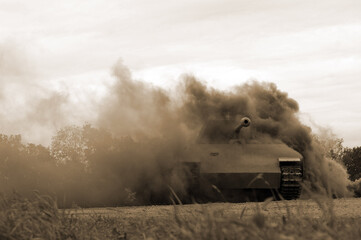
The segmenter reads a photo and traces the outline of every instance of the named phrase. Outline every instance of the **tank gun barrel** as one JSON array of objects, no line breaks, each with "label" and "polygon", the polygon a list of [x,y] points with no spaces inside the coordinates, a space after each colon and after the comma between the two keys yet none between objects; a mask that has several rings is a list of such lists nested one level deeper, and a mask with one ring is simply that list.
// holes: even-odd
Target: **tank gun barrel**
[{"label": "tank gun barrel", "polygon": [[236,127],[234,131],[235,135],[235,138],[238,139],[241,128],[246,127],[248,127],[251,123],[251,122],[250,118],[246,117],[243,117],[240,122],[240,124]]}]

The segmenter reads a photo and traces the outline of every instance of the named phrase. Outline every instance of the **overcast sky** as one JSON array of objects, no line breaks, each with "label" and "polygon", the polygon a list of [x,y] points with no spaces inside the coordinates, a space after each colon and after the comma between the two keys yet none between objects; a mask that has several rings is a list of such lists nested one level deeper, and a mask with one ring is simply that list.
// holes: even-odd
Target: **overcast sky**
[{"label": "overcast sky", "polygon": [[[359,96],[361,87],[361,0],[266,0],[262,1],[228,0],[183,1],[163,0],[106,0],[91,0],[87,1],[71,0],[54,1],[36,0],[28,1],[0,0],[0,133],[23,133],[26,139],[44,143],[47,127],[57,128],[70,123],[81,124],[82,119],[91,119],[93,111],[89,96],[95,101],[101,97],[110,81],[110,69],[120,57],[131,70],[135,77],[165,88],[173,88],[181,73],[192,73],[217,88],[228,89],[233,85],[243,83],[251,79],[275,82],[280,89],[299,102],[301,113],[300,117],[305,123],[330,128],[351,147],[361,145],[361,100]],[[56,116],[60,115],[44,127],[44,118]],[[70,104],[83,106],[75,111],[64,107]],[[25,125],[29,118],[35,121]]]}]

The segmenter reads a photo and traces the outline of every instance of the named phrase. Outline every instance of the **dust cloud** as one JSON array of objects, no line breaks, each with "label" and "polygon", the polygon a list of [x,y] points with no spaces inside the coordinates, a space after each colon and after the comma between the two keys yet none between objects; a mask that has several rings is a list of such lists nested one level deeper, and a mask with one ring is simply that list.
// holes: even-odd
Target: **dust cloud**
[{"label": "dust cloud", "polygon": [[[94,102],[96,111],[96,121],[89,120],[84,126],[69,126],[64,128],[64,124],[71,124],[72,117],[78,108],[73,108],[66,94],[52,92],[30,104],[23,118],[34,126],[61,129],[53,136],[50,148],[33,145],[25,145],[13,151],[18,151],[26,163],[26,169],[22,170],[20,160],[17,163],[14,176],[0,174],[1,179],[6,179],[8,186],[34,188],[53,192],[67,206],[73,202],[83,206],[100,206],[126,204],[147,204],[153,201],[162,202],[169,200],[169,187],[181,194],[186,194],[187,184],[182,173],[175,171],[174,166],[182,160],[189,160],[198,157],[188,149],[196,143],[199,132],[204,124],[211,118],[228,118],[236,123],[241,117],[248,116],[252,121],[252,127],[240,132],[245,141],[283,142],[301,153],[305,160],[306,187],[312,191],[342,197],[350,194],[347,188],[349,184],[347,173],[341,164],[328,158],[324,148],[316,141],[310,128],[302,124],[298,118],[299,104],[286,93],[279,90],[275,84],[253,81],[238,85],[227,91],[221,91],[210,87],[192,75],[181,76],[175,92],[171,92],[133,78],[131,72],[120,60],[113,68],[114,83],[110,86],[105,97],[98,102]],[[3,142],[0,148],[5,149],[20,143],[19,138],[12,139],[2,136]],[[35,172],[36,176],[27,181],[27,185],[23,184],[20,176],[27,174],[27,179]],[[26,159],[29,153],[37,163],[32,166]],[[11,186],[11,178],[17,183]]]},{"label": "dust cloud", "polygon": [[187,97],[184,103],[185,114],[202,123],[210,116],[224,117],[228,115],[235,118],[237,115],[248,116],[252,119],[253,138],[260,139],[272,139],[272,141],[280,140],[301,153],[305,158],[306,187],[332,195],[341,196],[349,196],[350,194],[347,187],[350,183],[345,169],[341,164],[326,157],[327,153],[323,147],[319,142],[315,141],[311,129],[300,122],[297,115],[299,108],[298,103],[293,99],[288,97],[288,94],[279,90],[275,84],[271,83],[261,83],[256,81],[237,86],[228,92],[222,92],[215,89],[209,89],[203,84],[193,77],[187,77],[185,83],[185,90]]},{"label": "dust cloud", "polygon": [[[133,164],[131,177],[119,181],[137,183],[135,189],[146,189],[153,185],[155,191],[170,180],[164,178],[164,170],[170,168],[176,161],[197,157],[184,150],[194,143],[201,128],[210,118],[225,118],[232,119],[236,122],[240,117],[247,116],[252,119],[252,127],[243,132],[243,137],[251,141],[260,141],[283,142],[301,153],[305,159],[306,187],[312,191],[321,192],[336,196],[346,196],[351,195],[347,188],[349,182],[347,173],[341,164],[328,158],[324,148],[314,138],[311,129],[300,122],[298,116],[299,107],[297,102],[286,93],[279,90],[275,84],[254,81],[233,87],[230,91],[220,91],[209,87],[192,75],[186,75],[182,76],[175,96],[157,87],[133,79],[128,68],[120,61],[115,65],[113,73],[117,80],[102,104],[99,113],[98,126],[109,130],[118,137],[128,136],[139,145],[134,152],[128,152],[127,161]],[[223,126],[215,126],[219,129]]]},{"label": "dust cloud", "polygon": [[[48,145],[52,135],[54,135],[58,129],[70,124],[80,124],[89,120],[82,116],[76,116],[81,109],[80,104],[72,101],[70,91],[62,91],[53,87],[51,82],[39,68],[34,53],[30,47],[13,39],[0,42],[0,132],[4,134],[21,134],[24,141],[40,144]],[[89,100],[91,96],[89,93]]]}]

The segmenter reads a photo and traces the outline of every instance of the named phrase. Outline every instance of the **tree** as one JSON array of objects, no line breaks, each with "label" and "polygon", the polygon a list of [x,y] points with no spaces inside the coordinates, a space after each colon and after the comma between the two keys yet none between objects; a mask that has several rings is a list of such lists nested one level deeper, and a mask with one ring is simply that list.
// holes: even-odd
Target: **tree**
[{"label": "tree", "polygon": [[351,149],[350,148],[346,148],[343,155],[343,162],[345,165],[350,176],[350,180],[354,181],[360,178],[361,178],[361,147],[355,147]]},{"label": "tree", "polygon": [[83,136],[83,129],[78,126],[67,126],[67,127],[60,129],[57,133],[52,139],[51,146],[51,155],[55,160],[59,164],[65,164],[70,162],[74,163],[76,162],[86,164],[86,158],[85,154],[86,148],[86,143]]}]

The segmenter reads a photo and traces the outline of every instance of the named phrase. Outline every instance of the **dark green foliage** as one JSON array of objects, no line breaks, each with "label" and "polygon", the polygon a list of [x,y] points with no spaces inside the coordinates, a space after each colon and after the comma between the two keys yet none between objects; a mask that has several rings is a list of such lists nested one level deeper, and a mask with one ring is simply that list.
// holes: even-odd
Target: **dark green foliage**
[{"label": "dark green foliage", "polygon": [[[149,203],[151,192],[162,192],[170,181],[162,181],[168,177],[165,173],[170,169],[171,150],[163,147],[165,142],[145,139],[141,142],[135,143],[130,137],[118,138],[113,137],[108,131],[86,125],[82,127],[70,126],[60,130],[52,139],[51,148],[46,148],[40,145],[28,144],[23,144],[20,135],[12,136],[0,135],[0,186],[1,192],[9,193],[15,190],[27,197],[34,190],[57,197],[59,207],[69,207],[76,205],[83,207],[102,206],[111,206],[145,204]],[[168,194],[159,195],[164,196],[168,199]],[[158,162],[164,160],[162,164]]]},{"label": "dark green foliage", "polygon": [[320,139],[318,136],[314,135],[314,141],[318,142],[322,146],[323,146],[326,157],[331,159],[342,164],[346,169],[350,180],[354,182],[347,187],[354,192],[357,197],[361,197],[361,147],[348,148],[343,147],[343,139],[336,138],[332,137],[328,137],[325,139]]},{"label": "dark green foliage", "polygon": [[47,191],[56,187],[55,179],[52,177],[57,166],[50,156],[49,149],[40,145],[28,144],[26,145],[22,143],[20,135],[12,136],[0,135],[0,186],[3,192],[10,192],[15,189],[20,192],[30,192],[35,189],[42,191]]},{"label": "dark green foliage", "polygon": [[117,205],[127,203],[127,196],[134,193],[122,186],[118,175],[121,171],[123,161],[119,153],[122,148],[122,144],[127,140],[113,138],[107,131],[93,128],[89,125],[81,127],[71,126],[60,130],[52,140],[51,148],[46,148],[40,145],[28,144],[23,144],[20,135],[10,136],[0,135],[0,188],[2,193],[9,193],[15,190],[25,196],[29,196],[33,190],[38,190],[43,193],[49,194],[57,197],[60,206],[69,207],[75,204],[86,207],[92,206]]},{"label": "dark green foliage", "polygon": [[361,147],[355,147],[351,149],[350,148],[346,148],[343,154],[343,162],[346,167],[348,172],[350,176],[350,180],[354,181],[360,178],[361,178]]}]

